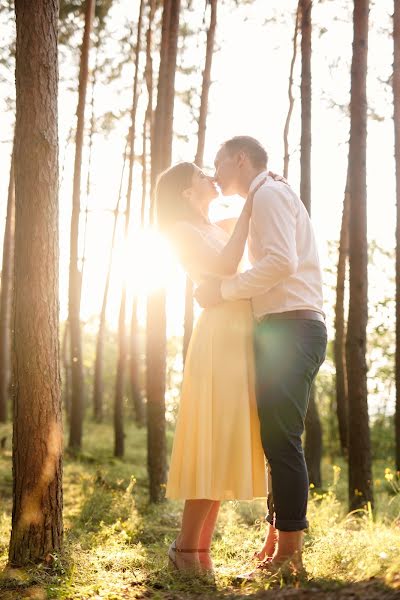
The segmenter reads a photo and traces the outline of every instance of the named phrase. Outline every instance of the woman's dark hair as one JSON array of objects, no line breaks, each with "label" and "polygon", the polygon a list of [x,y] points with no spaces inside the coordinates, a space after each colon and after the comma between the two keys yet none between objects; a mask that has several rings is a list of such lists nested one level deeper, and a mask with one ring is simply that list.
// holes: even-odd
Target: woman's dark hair
[{"label": "woman's dark hair", "polygon": [[157,180],[155,201],[156,199],[156,218],[159,229],[166,230],[179,221],[184,220],[188,217],[191,212],[191,208],[189,203],[183,196],[183,190],[191,187],[194,170],[194,164],[187,162],[181,162],[161,173]]}]

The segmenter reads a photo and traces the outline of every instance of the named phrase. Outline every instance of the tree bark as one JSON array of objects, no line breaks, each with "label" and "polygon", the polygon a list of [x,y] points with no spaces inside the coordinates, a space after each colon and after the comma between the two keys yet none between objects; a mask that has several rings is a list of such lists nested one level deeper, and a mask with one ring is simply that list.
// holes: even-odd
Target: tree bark
[{"label": "tree bark", "polygon": [[336,410],[338,422],[341,451],[343,456],[347,458],[348,452],[348,390],[345,348],[346,332],[345,316],[344,311],[346,268],[348,255],[349,235],[349,177],[347,177],[346,186],[344,197],[342,221],[340,236],[337,272],[336,300],[335,309],[335,331],[334,354],[336,373]]},{"label": "tree bark", "polygon": [[317,488],[322,488],[321,465],[323,447],[322,440],[322,428],[315,400],[315,386],[313,385],[311,392],[309,405],[306,416],[305,427],[306,432],[305,449],[305,455],[308,471],[310,484],[312,484]]},{"label": "tree bark", "polygon": [[[166,349],[166,322],[165,291],[161,290],[149,296],[147,304],[146,353],[146,374],[148,441],[148,465],[150,502],[162,501],[163,489],[166,479],[166,440],[165,407]],[[175,91],[175,77],[180,5],[180,0],[165,0],[163,14],[158,90],[152,144],[151,195],[152,201],[150,209],[151,220],[154,221],[154,195],[156,179],[160,172],[170,165],[172,149],[174,97]]]},{"label": "tree bark", "polygon": [[15,259],[13,319],[14,340],[13,349],[14,419],[13,444],[13,497],[12,528],[9,551],[9,564],[20,566],[48,558],[50,554],[61,551],[63,535],[62,510],[62,424],[59,361],[59,280],[58,276],[59,250],[57,97],[58,89],[58,63],[57,50],[58,0],[15,0],[17,35],[16,54],[15,196],[16,200],[15,225]]},{"label": "tree bark", "polygon": [[393,30],[394,50],[393,79],[394,113],[395,149],[396,179],[396,205],[397,209],[396,222],[396,344],[395,367],[396,391],[395,420],[395,450],[396,470],[400,472],[400,5],[399,0],[394,0]]},{"label": "tree bark", "polygon": [[[125,387],[125,377],[128,357],[129,357],[130,377],[138,370],[133,363],[137,358],[136,353],[128,352],[132,347],[133,323],[131,323],[129,347],[125,326],[126,314],[126,281],[124,280],[122,288],[122,293],[119,318],[118,337],[118,349],[117,372],[115,389],[114,412],[115,442],[115,456],[124,456],[124,450],[123,395]],[[125,243],[128,243],[132,197],[133,179],[133,170],[135,159],[136,117],[138,100],[139,78],[139,64],[141,47],[144,4],[144,0],[140,1],[135,54],[135,72],[133,84],[133,94],[131,116],[131,125],[129,133],[129,163],[128,186],[126,198],[125,225]],[[135,394],[133,398],[136,407],[142,397]],[[131,391],[136,393],[138,381],[133,386],[131,380]],[[136,320],[136,315],[131,315],[132,322]]]},{"label": "tree bark", "polygon": [[10,358],[11,348],[10,344],[11,324],[11,312],[12,290],[14,243],[15,208],[14,160],[14,143],[11,157],[10,176],[9,182],[6,221],[3,246],[3,255],[1,277],[0,316],[0,422],[6,423],[8,416],[8,407],[10,391]]},{"label": "tree bark", "polygon": [[61,347],[61,358],[63,371],[64,375],[62,379],[62,394],[65,413],[68,423],[70,420],[71,404],[70,406],[71,396],[70,388],[71,382],[71,371],[69,359],[70,355],[69,351],[68,328],[68,321],[65,322],[64,330]]},{"label": "tree bark", "polygon": [[[153,24],[156,8],[156,0],[149,0],[149,7],[148,26],[146,34],[146,61],[144,77],[145,79],[148,97],[148,101],[143,126],[143,159],[142,182],[141,222],[142,226],[146,225],[148,213],[147,202],[148,175],[151,170],[148,166],[152,159],[148,157],[148,140],[153,140],[153,69],[152,50]],[[150,152],[151,155],[151,147]]]},{"label": "tree bark", "polygon": [[292,113],[294,107],[293,84],[294,69],[297,55],[297,42],[299,27],[299,22],[301,11],[301,0],[299,0],[296,12],[295,23],[295,27],[293,39],[293,52],[290,67],[288,89],[288,95],[289,105],[288,112],[285,123],[283,139],[284,139],[284,158],[283,175],[287,180],[289,171],[289,162],[290,158],[289,149],[289,131]]},{"label": "tree bark", "polygon": [[68,314],[71,355],[71,410],[69,447],[74,450],[80,450],[82,443],[82,432],[84,409],[84,385],[80,317],[81,287],[82,281],[78,261],[78,246],[81,199],[81,173],[87,87],[88,81],[88,69],[91,33],[92,29],[95,5],[95,0],[86,0],[84,33],[81,52],[78,97],[76,143],[73,188],[73,201],[71,223],[70,251],[69,286],[69,316]]},{"label": "tree bark", "polygon": [[[125,388],[125,381],[128,352],[128,343],[126,331],[126,280],[124,277],[119,315],[118,340],[118,352],[116,381],[114,403],[114,428],[115,439],[114,455],[121,458],[124,454],[123,400]],[[127,247],[129,234],[133,181],[133,171],[135,155],[136,117],[138,98],[139,67],[144,4],[144,0],[141,0],[139,10],[137,33],[137,40],[135,52],[135,70],[133,88],[133,97],[131,115],[131,125],[129,135],[129,165],[128,186],[126,200],[124,240]],[[130,361],[135,359],[130,355]]]},{"label": "tree bark", "polygon": [[211,84],[211,72],[214,49],[217,18],[217,0],[209,0],[210,8],[211,12],[210,17],[210,22],[207,34],[206,51],[205,64],[203,72],[201,97],[198,124],[197,148],[195,160],[196,165],[202,168],[203,164],[208,110],[209,96],[209,92]]},{"label": "tree bark", "polygon": [[302,59],[301,80],[301,168],[300,194],[301,199],[309,214],[311,214],[311,142],[312,128],[311,117],[312,95],[311,65],[312,43],[312,25],[311,20],[312,0],[301,0],[301,13],[300,17],[301,25],[301,55]]},{"label": "tree bark", "polygon": [[116,234],[122,196],[122,191],[126,161],[127,145],[124,151],[122,172],[120,181],[118,197],[114,214],[114,220],[111,243],[109,252],[107,272],[103,295],[102,305],[99,320],[99,326],[96,343],[96,352],[94,372],[93,404],[94,410],[94,420],[100,423],[103,419],[103,398],[104,392],[103,369],[104,340],[106,332],[106,313],[111,276],[113,252],[115,246]]},{"label": "tree bark", "polygon": [[[211,72],[215,41],[215,37],[217,21],[217,0],[210,0],[210,10],[211,10],[209,27],[207,33],[205,65],[203,72],[202,87],[198,125],[197,149],[195,159],[195,164],[202,169],[203,164],[206,132],[206,128],[208,112],[209,92],[211,84]],[[189,277],[186,278],[185,297],[184,332],[183,343],[183,362],[185,363],[188,348],[193,328],[194,315],[193,304],[193,284]]]},{"label": "tree bark", "polygon": [[367,69],[369,0],[354,0],[354,32],[351,77],[351,98],[350,105],[351,123],[349,156],[350,174],[350,215],[349,238],[350,290],[349,312],[346,345],[349,403],[349,495],[350,511],[363,507],[369,502],[373,504],[373,495],[367,387],[366,332],[368,316],[368,273],[366,195],[366,151],[367,129],[367,108],[366,85]]},{"label": "tree bark", "polygon": [[132,398],[135,422],[140,427],[144,426],[145,422],[145,410],[140,382],[139,355],[138,339],[139,327],[137,316],[137,300],[135,297],[132,307],[130,341],[130,370],[130,389]]},{"label": "tree bark", "polygon": [[[312,38],[312,24],[311,20],[312,0],[301,0],[301,52],[302,60],[301,83],[301,177],[300,186],[301,200],[311,216],[311,108],[312,103],[311,72]],[[322,430],[315,398],[315,387],[313,386],[311,391],[305,425],[305,453],[310,481],[317,487],[321,487],[322,483],[321,470],[322,444]]]}]

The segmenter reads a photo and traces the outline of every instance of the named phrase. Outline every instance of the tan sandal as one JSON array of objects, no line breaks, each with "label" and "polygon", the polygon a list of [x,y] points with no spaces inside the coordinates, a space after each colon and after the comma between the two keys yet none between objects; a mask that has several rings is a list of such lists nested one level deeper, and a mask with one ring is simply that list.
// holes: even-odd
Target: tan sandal
[{"label": "tan sandal", "polygon": [[211,551],[208,549],[184,549],[176,547],[176,538],[171,544],[169,548],[168,553],[169,562],[176,570],[181,571],[175,559],[174,558],[177,553],[208,553]]}]

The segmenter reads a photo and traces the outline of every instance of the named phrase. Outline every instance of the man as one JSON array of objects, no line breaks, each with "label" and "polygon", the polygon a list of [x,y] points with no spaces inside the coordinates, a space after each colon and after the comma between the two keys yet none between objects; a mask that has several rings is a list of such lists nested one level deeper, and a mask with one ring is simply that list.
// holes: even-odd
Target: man
[{"label": "man", "polygon": [[273,570],[288,561],[297,569],[302,567],[301,559],[303,532],[308,526],[306,515],[309,483],[301,440],[311,386],[325,357],[327,337],[322,306],[322,280],[316,243],[309,216],[302,202],[284,181],[278,181],[269,176],[267,170],[267,152],[256,139],[245,136],[239,136],[226,141],[220,149],[215,159],[216,179],[224,195],[238,194],[245,198],[249,193],[254,193],[253,207],[249,233],[249,252],[252,268],[229,279],[204,283],[197,290],[195,296],[201,306],[207,307],[226,301],[251,298],[256,323],[254,337],[256,376],[256,392],[263,447],[271,469],[273,506],[269,505],[267,520],[278,532],[278,541],[272,558],[267,565],[268,570]]}]

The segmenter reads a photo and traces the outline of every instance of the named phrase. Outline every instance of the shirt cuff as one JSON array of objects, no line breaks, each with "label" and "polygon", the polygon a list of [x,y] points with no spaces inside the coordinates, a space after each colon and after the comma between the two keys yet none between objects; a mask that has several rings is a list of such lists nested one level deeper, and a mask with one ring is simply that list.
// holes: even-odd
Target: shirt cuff
[{"label": "shirt cuff", "polygon": [[222,298],[227,301],[236,299],[235,298],[236,283],[236,277],[232,277],[232,278],[222,280],[220,289]]}]

